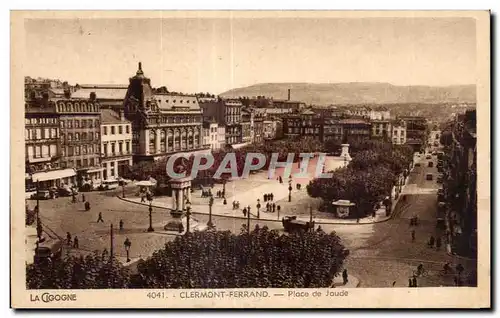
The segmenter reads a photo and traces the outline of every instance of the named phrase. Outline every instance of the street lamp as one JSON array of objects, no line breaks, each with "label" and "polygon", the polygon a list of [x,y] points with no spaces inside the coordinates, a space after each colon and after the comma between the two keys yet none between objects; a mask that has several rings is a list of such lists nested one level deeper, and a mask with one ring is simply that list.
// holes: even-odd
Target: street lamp
[{"label": "street lamp", "polygon": [[152,198],[151,198],[149,206],[149,229],[148,227],[147,232],[154,232],[154,229],[152,225],[152,209],[153,211],[152,204]]},{"label": "street lamp", "polygon": [[214,201],[213,195],[210,195],[209,200],[209,219],[207,225],[209,228],[213,228],[214,226],[212,222],[212,208]]},{"label": "street lamp", "polygon": [[186,203],[186,235],[189,233],[190,229],[190,222],[191,208],[191,204],[189,200]]},{"label": "street lamp", "polygon": [[257,218],[260,219],[260,207],[261,209],[260,199],[257,199],[257,206],[256,204],[257,210]]},{"label": "street lamp", "polygon": [[250,233],[250,213],[251,209],[250,204],[247,208],[248,211],[247,216],[247,229],[249,235]]},{"label": "street lamp", "polygon": [[223,198],[227,197],[225,196],[226,192],[226,179],[223,179]]},{"label": "street lamp", "polygon": [[126,184],[122,183],[122,198],[125,198],[125,185]]},{"label": "street lamp", "polygon": [[127,263],[131,261],[129,257],[129,253],[131,245],[131,240],[130,242],[129,238],[126,238],[125,242],[124,240],[124,246],[126,251],[127,259],[126,261]]},{"label": "street lamp", "polygon": [[291,202],[291,196],[292,186],[292,182],[291,178],[288,182],[289,184],[288,191],[289,189],[288,201]]}]

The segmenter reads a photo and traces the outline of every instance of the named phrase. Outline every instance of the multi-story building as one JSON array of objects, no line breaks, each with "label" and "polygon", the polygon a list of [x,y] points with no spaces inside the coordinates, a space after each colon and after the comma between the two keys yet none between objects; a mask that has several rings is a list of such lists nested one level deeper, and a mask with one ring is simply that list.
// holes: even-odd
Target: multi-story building
[{"label": "multi-story building", "polygon": [[124,104],[125,117],[132,122],[132,150],[134,154],[134,161],[149,160],[155,160],[168,155],[179,152],[187,152],[191,153],[208,150],[203,147],[202,132],[202,112],[196,96],[170,93],[154,93],[149,78],[145,77],[140,63],[135,76],[129,79],[129,84]]},{"label": "multi-story building", "polygon": [[219,141],[218,129],[219,127],[218,123],[216,121],[212,120],[213,121],[204,121],[203,124],[203,145],[213,151],[221,148]]},{"label": "multi-story building", "polygon": [[366,120],[360,119],[350,118],[348,119],[342,119],[338,122],[342,125],[343,140],[366,140],[370,139],[371,135],[371,123]]},{"label": "multi-story building", "polygon": [[392,130],[391,137],[392,143],[397,145],[401,145],[406,143],[406,125],[404,121],[395,121],[392,125]]},{"label": "multi-story building", "polygon": [[241,112],[241,142],[245,144],[248,144],[253,142],[254,136],[253,125],[254,127],[253,118],[253,113],[248,109],[242,109]]},{"label": "multi-story building", "polygon": [[459,115],[446,132],[442,133],[448,135],[444,142],[444,163],[443,187],[449,210],[449,227],[451,230],[452,251],[462,255],[473,257],[477,257],[477,146],[476,123],[476,110],[470,110]]},{"label": "multi-story building", "polygon": [[325,117],[324,121],[323,134],[322,140],[327,140],[332,139],[341,141],[343,136],[343,127],[339,120],[337,119],[326,119]]},{"label": "multi-story building", "polygon": [[77,172],[77,183],[80,187],[85,184],[91,184],[95,182],[99,182],[102,178],[102,169],[100,161],[100,120],[101,116],[100,109],[100,105],[95,101],[80,99],[67,98],[54,100],[56,111],[59,117],[62,162],[68,168],[74,168]]},{"label": "multi-story building", "polygon": [[262,143],[264,139],[264,117],[262,114],[254,112],[254,118],[253,123],[254,121],[253,136],[254,134],[253,142],[259,144],[257,143]]},{"label": "multi-story building", "polygon": [[27,188],[34,188],[38,180],[40,189],[44,189],[65,184],[74,184],[76,173],[74,169],[69,169],[62,163],[59,124],[59,117],[56,111],[54,103],[49,101],[47,92],[42,99],[37,100],[27,99],[25,105],[25,147],[26,177],[25,179]]},{"label": "multi-story building", "polygon": [[283,120],[283,128],[284,134],[287,138],[302,137],[307,137],[322,140],[323,126],[322,118],[318,117],[315,112],[309,109],[306,109],[299,113],[286,116]]},{"label": "multi-story building", "polygon": [[218,124],[217,130],[218,148],[219,149],[224,149],[226,144],[226,129],[224,125],[220,124]]},{"label": "multi-story building", "polygon": [[263,123],[263,138],[266,140],[272,140],[277,138],[278,132],[278,121],[276,120],[264,120]]},{"label": "multi-story building", "polygon": [[369,111],[369,116],[370,120],[373,120],[386,121],[391,119],[390,111],[385,107],[381,106],[380,107],[374,108],[370,108]]},{"label": "multi-story building", "polygon": [[424,149],[426,143],[428,127],[426,118],[419,116],[402,116],[397,119],[404,121],[406,124],[406,144],[412,147],[416,151],[420,151]]},{"label": "multi-story building", "polygon": [[226,126],[226,144],[232,145],[233,144],[238,144],[242,143],[242,136],[243,136],[241,123],[242,119],[241,109],[243,104],[237,100],[227,100],[223,101],[224,109],[224,122]]},{"label": "multi-story building", "polygon": [[372,133],[372,137],[387,140],[389,141],[391,137],[391,127],[392,125],[390,120],[386,119],[372,119],[371,121]]},{"label": "multi-story building", "polygon": [[123,112],[118,112],[118,113],[111,109],[101,109],[101,159],[103,170],[103,180],[115,179],[122,176],[127,166],[131,166],[133,164],[132,151],[132,129],[130,121],[125,119]]}]

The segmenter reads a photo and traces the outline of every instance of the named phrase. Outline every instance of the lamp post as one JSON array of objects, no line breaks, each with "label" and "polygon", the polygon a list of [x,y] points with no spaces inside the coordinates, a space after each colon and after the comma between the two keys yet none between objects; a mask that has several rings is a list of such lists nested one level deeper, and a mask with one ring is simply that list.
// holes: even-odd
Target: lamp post
[{"label": "lamp post", "polygon": [[260,207],[261,209],[260,199],[257,199],[257,206],[256,204],[257,210],[257,218],[260,219]]},{"label": "lamp post", "polygon": [[250,233],[250,211],[251,209],[250,204],[247,208],[248,211],[247,216],[247,229],[249,235]]},{"label": "lamp post", "polygon": [[131,261],[129,257],[129,253],[131,245],[131,240],[130,242],[129,238],[126,238],[125,242],[124,240],[124,246],[126,251],[127,259],[126,261],[127,263]]},{"label": "lamp post", "polygon": [[151,198],[148,210],[149,210],[149,229],[148,227],[147,232],[154,232],[154,229],[152,225],[152,209],[153,211],[152,204],[152,198]]},{"label": "lamp post", "polygon": [[291,196],[292,186],[292,182],[291,178],[288,182],[289,184],[288,191],[289,189],[288,201],[291,202]]},{"label": "lamp post", "polygon": [[125,198],[125,185],[126,184],[122,183],[122,198]]},{"label": "lamp post", "polygon": [[189,200],[186,203],[186,233],[185,233],[187,236],[190,230],[190,222],[191,208],[191,204]]},{"label": "lamp post", "polygon": [[226,192],[226,179],[223,179],[223,198],[227,197],[225,196]]},{"label": "lamp post", "polygon": [[213,228],[214,226],[212,222],[212,208],[214,201],[214,199],[212,195],[209,198],[209,219],[207,224],[208,228]]}]

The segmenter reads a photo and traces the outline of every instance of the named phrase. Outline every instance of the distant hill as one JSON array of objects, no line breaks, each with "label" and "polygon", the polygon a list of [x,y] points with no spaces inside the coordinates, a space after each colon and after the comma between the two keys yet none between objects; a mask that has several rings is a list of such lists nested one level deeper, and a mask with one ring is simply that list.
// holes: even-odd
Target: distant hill
[{"label": "distant hill", "polygon": [[291,88],[291,99],[296,100],[303,101],[307,104],[323,105],[340,104],[383,104],[406,103],[446,103],[463,102],[476,103],[476,89],[475,85],[461,85],[441,87],[427,86],[398,86],[386,83],[360,83],[326,83],[322,84],[308,83],[264,83],[230,90],[219,95],[222,97],[257,96],[273,97],[275,99],[287,99],[287,90]]}]

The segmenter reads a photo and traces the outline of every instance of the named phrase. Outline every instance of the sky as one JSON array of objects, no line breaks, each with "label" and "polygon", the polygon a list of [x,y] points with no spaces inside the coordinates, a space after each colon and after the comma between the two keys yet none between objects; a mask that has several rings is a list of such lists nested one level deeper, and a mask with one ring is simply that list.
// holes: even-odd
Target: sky
[{"label": "sky", "polygon": [[187,93],[206,92],[218,94],[231,89],[260,83],[285,82],[333,83],[342,82],[386,82],[396,85],[421,85],[442,86],[462,84],[474,84],[476,80],[476,38],[475,21],[470,18],[242,18],[225,19],[219,18],[156,18],[152,19],[136,18],[132,19],[30,19],[25,21],[25,49],[24,68],[27,76],[65,80],[72,84],[128,84],[128,79],[134,75],[140,60],[144,72],[154,87],[165,86],[170,90]]}]

